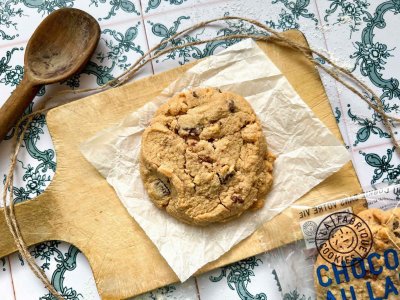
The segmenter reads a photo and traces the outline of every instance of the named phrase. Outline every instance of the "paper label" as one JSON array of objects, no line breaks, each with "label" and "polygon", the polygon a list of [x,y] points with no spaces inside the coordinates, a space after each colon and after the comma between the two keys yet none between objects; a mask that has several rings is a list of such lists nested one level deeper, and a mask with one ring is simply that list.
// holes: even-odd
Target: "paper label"
[{"label": "paper label", "polygon": [[[307,250],[308,249],[314,249],[316,248],[315,241],[316,234],[318,226],[321,222],[324,219],[331,214],[332,214],[332,211],[330,211],[325,214],[316,216],[316,217],[302,221],[300,222],[300,226],[305,242]],[[352,208],[350,207],[348,208],[347,208],[335,211],[335,213],[342,212],[347,212],[352,213]]]},{"label": "paper label", "polygon": [[386,210],[392,209],[398,207],[400,202],[400,185],[394,185],[390,186],[365,193],[365,197],[367,201],[368,208],[376,208]]}]

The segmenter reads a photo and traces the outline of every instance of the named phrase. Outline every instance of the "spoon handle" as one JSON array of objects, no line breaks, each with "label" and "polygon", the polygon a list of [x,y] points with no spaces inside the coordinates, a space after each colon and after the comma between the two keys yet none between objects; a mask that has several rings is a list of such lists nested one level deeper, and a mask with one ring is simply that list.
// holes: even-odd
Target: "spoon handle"
[{"label": "spoon handle", "polygon": [[10,129],[15,126],[18,121],[22,116],[25,110],[33,100],[40,88],[40,86],[33,84],[25,75],[20,83],[8,99],[3,105],[0,109],[0,142],[3,141]]}]

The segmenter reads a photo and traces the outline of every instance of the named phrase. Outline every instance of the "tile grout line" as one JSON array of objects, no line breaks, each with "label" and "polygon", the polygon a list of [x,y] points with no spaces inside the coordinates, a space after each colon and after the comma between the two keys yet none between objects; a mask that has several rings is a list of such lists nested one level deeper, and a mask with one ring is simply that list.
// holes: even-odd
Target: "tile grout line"
[{"label": "tile grout line", "polygon": [[8,266],[9,264],[10,275],[12,288],[13,292],[14,300],[18,299],[16,297],[16,293],[13,279],[12,270],[10,259],[10,256],[7,256]]},{"label": "tile grout line", "polygon": [[[364,185],[360,178],[358,178],[358,183],[359,181],[360,187],[361,185],[362,192],[366,192],[368,190],[368,186],[366,185],[364,190]],[[361,166],[359,161],[355,160],[353,163],[354,166],[356,166],[360,167],[360,170],[362,166]],[[370,183],[369,185],[371,186]],[[358,175],[356,176],[358,177]],[[357,172],[356,173],[357,175]]]},{"label": "tile grout line", "polygon": [[[339,91],[338,84],[335,79],[334,84],[335,82],[335,89],[340,108],[343,114],[343,118],[342,118],[344,125],[346,134],[349,144],[348,146],[350,147],[349,151],[352,157],[352,161],[354,162],[353,150],[352,141],[349,134],[349,127],[346,120],[345,115],[345,111],[343,108],[342,100]],[[317,12],[320,24],[322,25],[323,24],[320,12],[318,5],[318,1],[314,0],[314,2]],[[329,49],[328,42],[326,36],[325,37],[326,32],[322,31],[324,42],[326,49],[329,53]],[[334,115],[334,111],[332,106],[332,112]],[[357,170],[355,170],[356,172],[357,174]]]},{"label": "tile grout line", "polygon": [[[393,145],[391,141],[386,141],[388,142],[384,142],[370,145],[364,146],[359,146],[352,148],[352,151],[357,152],[359,152],[361,150],[369,149],[377,147],[388,146]],[[396,153],[395,151],[394,153]]]},{"label": "tile grout line", "polygon": [[[177,6],[176,8],[159,12],[150,13],[146,14],[143,18],[151,18],[156,17],[162,15],[166,15],[171,12],[176,12],[193,9],[197,9],[197,8],[213,4],[226,2],[226,0],[214,0],[216,1],[211,1],[198,3],[195,5],[193,5],[188,7],[182,6],[184,7],[179,7]],[[139,0],[141,1],[143,0]]]},{"label": "tile grout line", "polygon": [[201,300],[200,292],[199,289],[197,279],[198,278],[194,276],[195,285],[197,293],[198,299]]},{"label": "tile grout line", "polygon": [[142,16],[134,16],[136,17],[124,19],[120,21],[112,22],[105,22],[101,24],[100,23],[101,27],[110,26],[115,26],[138,20],[141,20],[142,18]]},{"label": "tile grout line", "polygon": [[[349,131],[350,131],[350,127],[347,123],[345,115],[345,110],[343,109],[343,105],[340,93],[339,92],[338,82],[335,80],[334,85],[335,83],[335,89],[340,108],[343,114],[342,118],[344,125],[345,132],[347,136],[348,144],[349,142],[349,147],[353,168],[357,177],[358,182],[359,182],[362,190],[364,190],[364,187],[362,182],[361,181],[361,177],[359,173],[361,172],[361,168],[358,168],[359,164],[355,158],[355,156],[357,153],[353,146]],[[317,0],[314,0],[314,2],[318,15],[319,20],[322,27],[323,24]],[[322,32],[322,33],[326,50],[329,51],[328,41],[327,40],[325,31]],[[334,115],[334,111],[332,106],[332,112]],[[339,130],[340,132],[340,127]]]},{"label": "tile grout line", "polygon": [[[143,22],[143,16],[141,13],[141,16],[138,16],[133,18],[125,19],[120,21],[103,23],[99,23],[101,27],[101,28],[118,26],[119,25],[123,25],[129,23],[131,23],[137,20],[142,20]],[[29,40],[30,39],[18,39],[18,38],[9,43],[4,45],[0,45],[0,49],[7,48],[9,48],[21,45],[25,47]]]},{"label": "tile grout line", "polygon": [[16,39],[13,43],[2,45],[0,45],[0,49],[6,49],[15,47],[20,46],[24,48],[25,50],[25,47],[28,42],[28,40],[20,40]]},{"label": "tile grout line", "polygon": [[[139,3],[141,14],[140,16],[142,21],[142,25],[144,30],[146,43],[148,48],[148,52],[151,49],[150,46],[148,37],[145,23],[144,18],[142,2],[142,0],[139,0]],[[154,68],[153,61],[150,61],[150,63],[153,75],[155,74]],[[149,55],[151,58],[151,53]]]}]

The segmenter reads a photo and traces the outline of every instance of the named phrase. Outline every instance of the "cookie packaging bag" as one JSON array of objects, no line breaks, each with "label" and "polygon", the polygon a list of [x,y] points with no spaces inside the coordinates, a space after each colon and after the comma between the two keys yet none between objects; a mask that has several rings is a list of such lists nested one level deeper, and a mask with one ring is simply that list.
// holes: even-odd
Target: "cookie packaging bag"
[{"label": "cookie packaging bag", "polygon": [[[317,206],[294,206],[286,212],[293,220],[288,231],[293,232],[296,237],[299,232],[301,236],[297,241],[272,250],[266,254],[270,267],[274,269],[283,299],[322,300],[367,300],[400,299],[400,268],[399,264],[400,246],[400,210],[398,206],[400,199],[400,185],[394,185],[376,189],[366,193],[340,199],[329,200]],[[265,243],[279,237],[282,233],[277,230],[266,239]]]}]

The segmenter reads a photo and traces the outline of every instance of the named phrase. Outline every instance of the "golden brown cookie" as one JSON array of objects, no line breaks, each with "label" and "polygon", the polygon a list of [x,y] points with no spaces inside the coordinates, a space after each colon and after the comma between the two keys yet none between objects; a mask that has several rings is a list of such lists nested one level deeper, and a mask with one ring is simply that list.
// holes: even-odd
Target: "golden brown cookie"
[{"label": "golden brown cookie", "polygon": [[[344,268],[340,266],[334,267],[324,259],[323,255],[319,254],[316,261],[314,271],[314,281],[317,295],[317,299],[385,299],[391,300],[400,299],[400,285],[398,259],[400,255],[400,209],[395,209],[384,211],[377,209],[368,209],[359,213],[358,217],[365,221],[371,231],[373,238],[372,249],[363,257],[362,262],[349,264]],[[350,229],[356,229],[357,223],[349,224],[350,232],[355,233]],[[337,234],[331,237],[337,241]],[[362,241],[359,235],[357,240]],[[328,298],[332,296],[335,298]]]},{"label": "golden brown cookie", "polygon": [[237,217],[250,208],[259,208],[263,206],[265,196],[271,187],[274,156],[268,153],[266,141],[259,121],[248,102],[239,95],[210,88],[200,88],[195,90],[177,94],[159,108],[149,125],[143,133],[141,151],[141,176],[150,198],[158,207],[166,210],[169,214],[186,223],[197,225],[206,225],[216,222],[223,222]]}]

